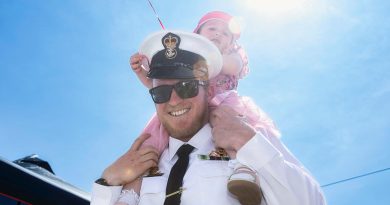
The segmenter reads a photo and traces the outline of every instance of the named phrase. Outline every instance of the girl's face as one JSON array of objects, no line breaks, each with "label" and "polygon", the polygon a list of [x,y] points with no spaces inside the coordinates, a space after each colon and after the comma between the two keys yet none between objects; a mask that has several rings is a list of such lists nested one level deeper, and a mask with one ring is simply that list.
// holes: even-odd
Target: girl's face
[{"label": "girl's face", "polygon": [[218,47],[222,54],[223,53],[229,48],[229,47],[232,42],[233,38],[233,34],[232,33],[229,29],[228,24],[220,20],[214,19],[208,21],[201,26],[199,33],[200,35],[204,36],[210,40]]}]

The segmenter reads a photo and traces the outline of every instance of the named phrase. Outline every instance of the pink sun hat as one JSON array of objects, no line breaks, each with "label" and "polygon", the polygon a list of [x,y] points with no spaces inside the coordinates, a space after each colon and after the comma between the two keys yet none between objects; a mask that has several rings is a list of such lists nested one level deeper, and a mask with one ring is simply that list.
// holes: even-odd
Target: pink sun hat
[{"label": "pink sun hat", "polygon": [[239,39],[241,31],[240,28],[240,26],[236,19],[231,15],[227,13],[220,11],[213,11],[204,15],[199,21],[197,26],[194,30],[193,32],[198,34],[198,30],[207,22],[211,20],[219,20],[223,21],[228,24],[230,31],[233,33],[234,37],[235,40]]}]

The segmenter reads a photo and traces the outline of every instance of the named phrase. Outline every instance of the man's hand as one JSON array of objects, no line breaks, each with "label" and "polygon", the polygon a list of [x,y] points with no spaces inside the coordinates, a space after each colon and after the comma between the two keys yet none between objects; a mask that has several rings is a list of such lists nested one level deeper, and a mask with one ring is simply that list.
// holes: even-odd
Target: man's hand
[{"label": "man's hand", "polygon": [[138,178],[150,168],[158,165],[158,154],[157,150],[153,147],[147,146],[140,148],[143,143],[151,135],[147,134],[141,134],[135,141],[129,150],[111,165],[104,170],[102,177],[106,180],[109,185],[117,186],[118,185],[123,185],[131,182]]},{"label": "man's hand", "polygon": [[225,149],[230,157],[235,157],[237,151],[253,137],[256,133],[254,128],[245,122],[245,116],[241,115],[230,107],[225,105],[221,105],[214,110],[210,112],[210,122],[212,129],[212,133],[215,144],[218,147]]}]

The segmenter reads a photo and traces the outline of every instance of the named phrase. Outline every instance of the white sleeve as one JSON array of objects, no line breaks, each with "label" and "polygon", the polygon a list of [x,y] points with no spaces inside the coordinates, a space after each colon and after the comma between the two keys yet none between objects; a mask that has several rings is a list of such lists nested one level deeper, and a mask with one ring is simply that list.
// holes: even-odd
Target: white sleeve
[{"label": "white sleeve", "polygon": [[272,143],[259,133],[257,133],[254,137],[243,146],[237,153],[237,161],[256,170],[259,174],[260,185],[267,203],[267,204],[288,205],[326,205],[325,199],[319,185],[306,169],[295,159],[280,141],[276,145],[279,149],[284,148],[280,151]]},{"label": "white sleeve", "polygon": [[118,199],[120,195],[122,188],[122,186],[105,186],[95,183],[94,182],[92,190],[91,205],[114,205]]},{"label": "white sleeve", "polygon": [[125,189],[122,189],[121,193],[117,202],[115,205],[134,205],[139,203],[139,196],[134,190],[134,189],[129,190]]}]

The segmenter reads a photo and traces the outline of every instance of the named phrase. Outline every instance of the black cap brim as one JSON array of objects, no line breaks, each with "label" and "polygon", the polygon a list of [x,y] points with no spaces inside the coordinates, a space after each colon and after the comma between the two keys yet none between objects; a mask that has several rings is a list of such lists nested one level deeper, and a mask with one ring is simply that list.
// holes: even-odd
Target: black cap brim
[{"label": "black cap brim", "polygon": [[147,76],[148,78],[157,79],[191,79],[195,78],[193,70],[187,67],[177,66],[174,67],[170,66],[161,66],[157,68],[159,69],[152,69],[148,72]]},{"label": "black cap brim", "polygon": [[173,58],[167,58],[166,54],[166,50],[162,50],[155,54],[151,60],[150,69],[148,73],[147,77],[154,79],[193,79],[200,76],[194,73],[194,65],[201,61],[205,61],[203,57],[195,53],[186,50],[176,49],[176,56]]}]

